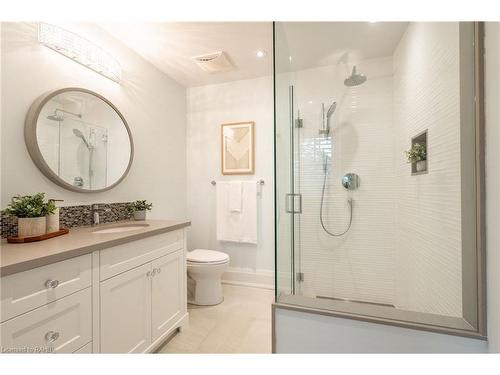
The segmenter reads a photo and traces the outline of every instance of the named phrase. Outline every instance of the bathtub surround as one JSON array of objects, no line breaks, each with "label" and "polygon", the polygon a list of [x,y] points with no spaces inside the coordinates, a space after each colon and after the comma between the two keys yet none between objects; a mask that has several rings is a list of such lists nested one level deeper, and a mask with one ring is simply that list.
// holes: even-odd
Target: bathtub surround
[{"label": "bathtub surround", "polygon": [[[267,77],[192,88],[187,89],[187,162],[188,216],[192,222],[188,238],[188,249],[210,249],[219,250],[230,255],[230,266],[222,279],[227,282],[258,284],[271,288],[273,284],[274,250],[273,167],[273,118],[272,77]],[[257,245],[216,241],[216,188],[209,182],[214,181],[255,181],[264,179],[265,184],[258,187],[257,206]],[[251,119],[255,122],[255,175],[222,176],[220,169],[220,124],[224,123],[246,121]]]},{"label": "bathtub surround", "polygon": [[[92,224],[92,212],[91,205],[79,205],[77,206],[69,206],[59,207],[59,224],[61,228],[71,228],[83,226],[88,226]],[[100,223],[110,223],[119,221],[130,220],[131,214],[128,210],[129,202],[123,202],[121,203],[107,203],[99,204],[100,208]],[[16,236],[18,232],[18,220],[15,216],[6,215],[2,213],[0,218],[1,222],[1,237],[5,238],[9,236]]]},{"label": "bathtub surround", "polygon": [[[2,96],[1,158],[2,162],[1,204],[4,208],[14,194],[29,194],[34,190],[47,192],[47,196],[63,199],[68,206],[86,206],[94,202],[107,203],[132,201],[140,197],[146,197],[156,204],[147,218],[186,218],[186,188],[185,135],[186,90],[151,64],[94,24],[78,23],[61,26],[78,33],[105,49],[118,59],[122,67],[123,74],[120,85],[45,47],[38,42],[37,23],[2,23],[1,36],[2,49],[1,66],[2,92],[12,94]],[[99,93],[111,101],[121,112],[129,125],[135,143],[135,153],[130,172],[119,185],[107,192],[87,194],[69,191],[52,183],[35,166],[26,149],[23,132],[25,117],[32,102],[44,92],[63,87],[83,87]]]}]

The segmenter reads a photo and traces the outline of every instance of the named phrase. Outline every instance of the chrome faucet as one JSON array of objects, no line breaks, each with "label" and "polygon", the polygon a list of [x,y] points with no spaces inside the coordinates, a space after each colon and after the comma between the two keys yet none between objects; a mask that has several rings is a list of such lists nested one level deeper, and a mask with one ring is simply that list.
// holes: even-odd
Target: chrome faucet
[{"label": "chrome faucet", "polygon": [[111,211],[111,208],[104,208],[107,206],[101,207],[100,208],[99,203],[94,203],[91,205],[92,219],[92,225],[99,225],[101,222],[101,216],[100,214],[102,211],[107,212]]},{"label": "chrome faucet", "polygon": [[98,205],[97,203],[91,205],[92,221],[92,225],[96,225],[100,224],[99,203]]}]

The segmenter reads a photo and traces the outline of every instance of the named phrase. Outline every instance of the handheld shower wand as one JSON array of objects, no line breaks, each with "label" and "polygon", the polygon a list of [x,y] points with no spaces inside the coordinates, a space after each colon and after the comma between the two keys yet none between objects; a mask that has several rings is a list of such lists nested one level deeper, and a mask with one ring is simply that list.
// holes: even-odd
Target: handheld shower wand
[{"label": "handheld shower wand", "polygon": [[[322,105],[322,112],[323,116],[322,121],[322,127],[319,131],[319,134],[322,135],[328,136],[330,132],[330,121],[331,117],[335,111],[336,109],[337,104],[334,100],[326,112],[326,116],[325,115],[325,106],[323,102]],[[325,122],[325,117],[326,117],[326,121]]]}]

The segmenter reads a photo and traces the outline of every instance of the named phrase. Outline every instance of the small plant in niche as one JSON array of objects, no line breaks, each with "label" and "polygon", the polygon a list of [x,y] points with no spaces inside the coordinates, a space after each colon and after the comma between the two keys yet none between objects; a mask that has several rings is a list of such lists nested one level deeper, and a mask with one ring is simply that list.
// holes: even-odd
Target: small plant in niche
[{"label": "small plant in niche", "polygon": [[32,195],[19,196],[14,196],[9,204],[1,213],[18,217],[18,236],[23,237],[40,235],[46,233],[46,215],[52,214],[56,211],[56,207],[53,201],[45,201],[45,193],[39,193]]},{"label": "small plant in niche", "polygon": [[426,162],[427,158],[426,149],[426,145],[415,142],[409,150],[405,151],[405,154],[407,158],[408,163],[416,163],[416,171],[419,172],[426,170],[427,166]]},{"label": "small plant in niche", "polygon": [[133,214],[134,220],[145,220],[146,218],[146,211],[150,211],[152,208],[152,203],[149,203],[145,200],[138,200],[130,203],[127,208],[129,213]]}]

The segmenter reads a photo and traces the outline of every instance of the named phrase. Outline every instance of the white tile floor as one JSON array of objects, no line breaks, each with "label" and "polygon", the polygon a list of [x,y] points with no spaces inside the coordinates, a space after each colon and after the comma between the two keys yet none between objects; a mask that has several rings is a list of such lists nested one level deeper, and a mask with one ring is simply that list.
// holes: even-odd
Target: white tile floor
[{"label": "white tile floor", "polygon": [[224,292],[224,301],[217,306],[203,307],[188,305],[189,317],[189,325],[173,337],[162,347],[157,352],[162,353],[271,353],[271,306],[274,296],[274,291],[257,288],[228,285],[224,284],[223,288]]}]

